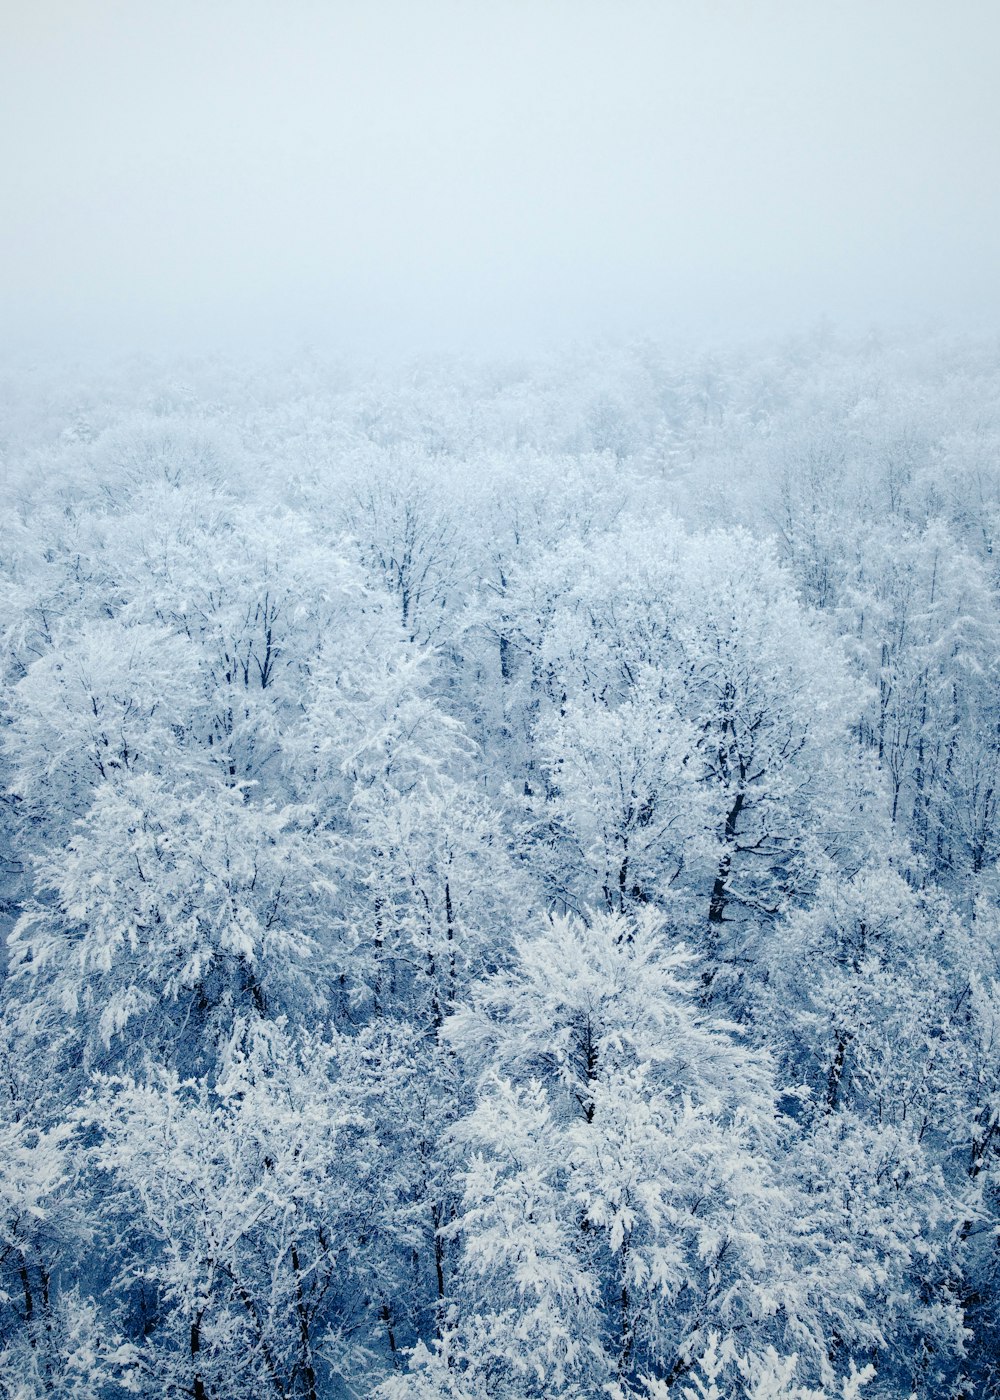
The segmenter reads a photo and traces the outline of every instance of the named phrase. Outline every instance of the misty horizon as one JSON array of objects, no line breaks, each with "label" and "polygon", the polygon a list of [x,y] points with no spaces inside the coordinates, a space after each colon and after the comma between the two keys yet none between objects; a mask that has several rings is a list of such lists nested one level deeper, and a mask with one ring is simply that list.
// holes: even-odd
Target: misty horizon
[{"label": "misty horizon", "polygon": [[848,330],[903,324],[990,325],[1000,308],[999,178],[991,145],[1000,113],[994,70],[1000,15],[990,4],[847,4],[840,7],[506,4],[491,11],[455,3],[350,5],[126,7],[109,1],[81,7],[57,3],[7,6],[0,68],[6,176],[1,314],[7,345],[170,349],[312,342],[349,351],[502,350],[597,337],[747,337],[830,322]]}]

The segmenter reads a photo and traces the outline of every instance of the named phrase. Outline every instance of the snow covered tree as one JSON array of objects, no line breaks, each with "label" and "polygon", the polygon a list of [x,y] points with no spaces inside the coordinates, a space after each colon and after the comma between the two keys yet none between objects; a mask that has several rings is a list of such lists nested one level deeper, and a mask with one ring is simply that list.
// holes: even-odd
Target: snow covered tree
[{"label": "snow covered tree", "polygon": [[371,1206],[352,1146],[365,1129],[350,1087],[339,1084],[336,1043],[308,1042],[296,1047],[280,1027],[250,1020],[238,1026],[216,1085],[149,1068],[143,1078],[99,1078],[79,1118],[99,1134],[91,1152],[102,1183],[101,1226],[119,1265],[117,1287],[125,1302],[142,1312],[143,1346],[136,1348],[132,1388],[139,1394],[234,1398],[269,1395],[315,1400],[332,1375],[349,1374],[365,1361],[364,1334],[356,1335],[362,1288],[355,1269],[365,1261],[364,1241]]},{"label": "snow covered tree", "polygon": [[490,1393],[524,1395],[637,1380],[642,1374],[676,1377],[685,1371],[699,1330],[714,1316],[747,1321],[767,1248],[765,1216],[783,1208],[767,1184],[767,1163],[780,1134],[768,1059],[739,1045],[730,1028],[698,1012],[689,976],[692,955],[668,944],[648,911],[633,920],[616,914],[553,919],[533,937],[518,939],[515,964],[477,987],[471,1007],[453,1016],[447,1033],[479,1083],[477,1107],[458,1129],[472,1156],[455,1233],[461,1242],[457,1327],[472,1370]]},{"label": "snow covered tree", "polygon": [[[150,1038],[168,1062],[202,1064],[239,1014],[321,1004],[333,952],[324,939],[322,906],[331,884],[328,844],[322,835],[296,821],[296,813],[258,806],[224,781],[170,788],[154,775],[138,774],[123,782],[101,784],[67,849],[37,857],[38,898],[23,913],[11,937],[12,976],[19,985],[20,1021],[30,1033],[51,1035],[66,1017],[96,1064],[128,1028],[129,1034],[115,1054],[143,1054]],[[143,1025],[137,1039],[133,1022]]]},{"label": "snow covered tree", "polygon": [[669,903],[672,888],[687,867],[703,868],[710,853],[707,837],[708,812],[698,764],[696,732],[673,709],[669,675],[651,667],[639,673],[634,687],[619,704],[606,704],[596,697],[568,700],[559,715],[551,714],[538,723],[535,746],[550,790],[538,810],[538,825],[545,823],[551,835],[538,840],[547,851],[547,879],[555,897],[577,910],[602,900],[609,911],[625,912],[640,903]]}]

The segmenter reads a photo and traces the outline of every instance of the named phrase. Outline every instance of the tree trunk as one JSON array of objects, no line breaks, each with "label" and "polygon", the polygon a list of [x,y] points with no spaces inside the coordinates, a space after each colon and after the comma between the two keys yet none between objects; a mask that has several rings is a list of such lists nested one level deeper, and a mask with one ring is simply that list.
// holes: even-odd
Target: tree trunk
[{"label": "tree trunk", "polygon": [[194,1400],[208,1400],[208,1393],[204,1385],[199,1368],[199,1356],[201,1348],[200,1326],[203,1313],[199,1312],[191,1323],[190,1336],[190,1352],[193,1374],[193,1392]]},{"label": "tree trunk", "polygon": [[745,802],[745,793],[741,790],[736,793],[732,806],[727,814],[724,829],[724,853],[720,860],[710,899],[709,914],[709,922],[716,931],[725,920],[725,911],[729,901],[729,880],[732,862],[732,853],[736,838],[737,823]]},{"label": "tree trunk", "polygon": [[296,1246],[292,1244],[290,1258],[295,1276],[296,1290],[296,1310],[298,1318],[302,1361],[302,1373],[306,1383],[306,1392],[307,1400],[317,1400],[316,1377],[311,1351],[310,1325],[302,1285],[299,1257]]},{"label": "tree trunk", "polygon": [[826,1101],[826,1113],[832,1113],[837,1107],[843,1080],[847,1051],[851,1038],[850,1032],[840,1031],[838,1035],[834,1059],[828,1074]]}]

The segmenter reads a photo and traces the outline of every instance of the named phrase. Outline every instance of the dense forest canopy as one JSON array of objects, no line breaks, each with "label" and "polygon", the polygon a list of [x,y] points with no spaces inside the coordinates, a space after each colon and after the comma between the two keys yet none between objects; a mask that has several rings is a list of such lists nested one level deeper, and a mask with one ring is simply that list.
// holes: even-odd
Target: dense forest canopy
[{"label": "dense forest canopy", "polygon": [[495,363],[440,357],[377,370],[307,354],[264,362],[9,363],[0,373],[4,958],[0,1092],[0,1388],[13,1399],[379,1400],[825,1400],[1000,1397],[1000,569],[1000,344],[994,336],[888,335],[848,340],[827,329],[794,340],[696,353],[642,343]]}]

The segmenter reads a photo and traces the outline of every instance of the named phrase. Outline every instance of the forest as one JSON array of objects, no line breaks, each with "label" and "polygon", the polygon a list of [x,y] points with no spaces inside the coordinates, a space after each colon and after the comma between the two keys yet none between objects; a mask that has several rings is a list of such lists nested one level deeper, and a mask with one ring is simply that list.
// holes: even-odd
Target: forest
[{"label": "forest", "polygon": [[711,348],[611,342],[519,357],[430,356],[372,365],[322,353],[55,361],[23,355],[0,368],[2,727],[0,1130],[0,1394],[15,1400],[993,1400],[1000,1394],[1000,338],[933,330],[852,335],[824,325],[805,335]]}]

